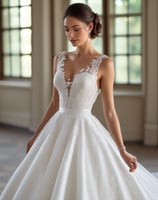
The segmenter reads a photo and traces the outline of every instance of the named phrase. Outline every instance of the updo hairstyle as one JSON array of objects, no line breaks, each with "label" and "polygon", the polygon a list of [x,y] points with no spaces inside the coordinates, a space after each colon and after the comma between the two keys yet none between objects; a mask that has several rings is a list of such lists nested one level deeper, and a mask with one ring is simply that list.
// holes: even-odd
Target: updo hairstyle
[{"label": "updo hairstyle", "polygon": [[93,28],[90,33],[90,38],[92,38],[92,39],[97,37],[101,31],[102,27],[102,24],[100,22],[100,18],[98,14],[93,12],[91,8],[87,5],[82,3],[75,3],[68,6],[68,7],[65,11],[63,18],[64,19],[68,16],[73,17],[83,22],[88,25],[92,22],[93,22]]}]

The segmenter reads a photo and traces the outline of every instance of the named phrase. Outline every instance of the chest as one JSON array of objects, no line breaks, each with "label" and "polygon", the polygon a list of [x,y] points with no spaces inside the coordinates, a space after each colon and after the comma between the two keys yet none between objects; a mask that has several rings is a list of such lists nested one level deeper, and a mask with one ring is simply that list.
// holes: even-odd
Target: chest
[{"label": "chest", "polygon": [[[60,56],[58,60],[57,71],[60,72],[60,75],[63,80],[64,84],[68,91],[68,94],[70,94],[71,89],[76,83],[76,81],[79,85],[83,83],[81,81],[85,82],[85,80],[83,81],[82,78],[85,77],[89,79],[91,76],[91,78],[99,89],[99,80],[97,76],[99,66],[105,56],[106,55],[101,55],[91,58],[86,58],[85,62],[83,59],[75,59],[72,57],[67,58],[66,54],[64,51]],[[80,83],[77,81],[79,77],[80,78]],[[85,75],[91,75],[89,76],[83,76]]]},{"label": "chest", "polygon": [[84,72],[88,72],[97,71],[97,68],[95,64],[94,66],[94,59],[88,58],[72,58],[70,57],[69,59],[65,59],[62,69],[62,70],[64,74],[65,80],[70,80],[72,81],[76,75]]}]

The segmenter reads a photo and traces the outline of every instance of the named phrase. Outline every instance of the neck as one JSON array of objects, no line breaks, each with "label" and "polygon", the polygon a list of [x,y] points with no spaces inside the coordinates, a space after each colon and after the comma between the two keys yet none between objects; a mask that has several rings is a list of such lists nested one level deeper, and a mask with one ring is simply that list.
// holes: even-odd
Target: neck
[{"label": "neck", "polygon": [[96,51],[93,47],[91,43],[87,44],[86,44],[82,46],[77,47],[76,51],[76,55],[79,57],[86,55],[91,55],[95,53]]}]

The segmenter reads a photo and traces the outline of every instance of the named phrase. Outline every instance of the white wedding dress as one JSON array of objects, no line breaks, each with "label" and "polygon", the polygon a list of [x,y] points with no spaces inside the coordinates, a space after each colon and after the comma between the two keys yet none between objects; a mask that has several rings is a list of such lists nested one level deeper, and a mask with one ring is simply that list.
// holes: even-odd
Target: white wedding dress
[{"label": "white wedding dress", "polygon": [[88,67],[82,69],[79,73],[75,75],[72,82],[65,80],[64,64],[66,57],[66,52],[62,52],[59,57],[57,71],[54,78],[54,84],[58,90],[60,101],[60,107],[58,112],[51,118],[43,129],[29,152],[16,170],[9,182],[0,196],[0,200],[158,200],[158,180],[150,173],[139,164],[137,170],[133,173],[129,172],[128,166],[125,163],[120,155],[118,150],[109,133],[96,118],[91,112],[92,107],[99,93],[96,82],[97,80],[97,71],[99,66],[103,59],[107,59],[105,55],[101,55],[92,60]]}]

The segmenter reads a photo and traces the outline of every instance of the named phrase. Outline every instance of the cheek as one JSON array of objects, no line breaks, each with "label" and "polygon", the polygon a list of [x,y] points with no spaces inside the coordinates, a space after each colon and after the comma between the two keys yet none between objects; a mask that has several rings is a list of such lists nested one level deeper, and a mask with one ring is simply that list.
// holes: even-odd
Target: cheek
[{"label": "cheek", "polygon": [[86,38],[90,35],[89,34],[86,30],[82,30],[81,35],[82,38]]}]

